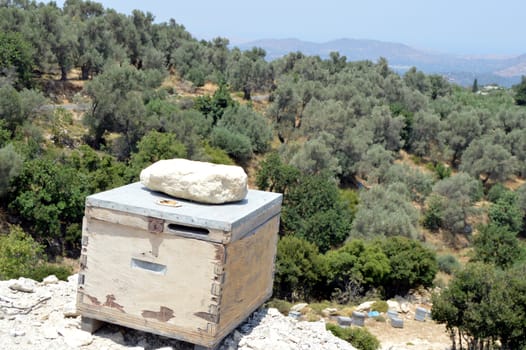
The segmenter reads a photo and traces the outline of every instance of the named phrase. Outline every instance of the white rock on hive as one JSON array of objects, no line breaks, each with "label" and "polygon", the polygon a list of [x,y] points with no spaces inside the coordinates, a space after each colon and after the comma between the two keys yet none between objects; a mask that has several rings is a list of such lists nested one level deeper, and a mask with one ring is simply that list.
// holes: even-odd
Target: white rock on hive
[{"label": "white rock on hive", "polygon": [[215,204],[219,204],[237,201],[244,199],[247,193],[247,176],[243,169],[237,166],[223,165],[194,161],[183,159],[172,159],[168,160],[161,160],[142,170],[140,176],[141,183],[149,189],[165,193],[171,196],[203,203]]}]

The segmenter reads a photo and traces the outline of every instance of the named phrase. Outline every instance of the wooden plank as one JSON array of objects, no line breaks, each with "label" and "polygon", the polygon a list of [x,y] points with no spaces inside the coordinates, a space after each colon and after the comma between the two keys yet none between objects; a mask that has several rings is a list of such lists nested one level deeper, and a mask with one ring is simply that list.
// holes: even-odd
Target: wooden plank
[{"label": "wooden plank", "polygon": [[220,307],[220,316],[218,337],[222,337],[233,329],[252,312],[271,296],[272,292],[274,265],[277,243],[279,224],[279,216],[275,216],[257,229],[256,233],[234,242],[227,246],[223,290]]},{"label": "wooden plank", "polygon": [[203,338],[203,333],[208,332],[210,320],[203,317],[203,313],[211,314],[211,306],[217,306],[219,301],[212,293],[212,286],[217,277],[217,265],[222,265],[224,258],[224,249],[222,245],[200,240],[184,238],[164,233],[154,234],[125,225],[115,224],[88,218],[86,233],[88,240],[86,264],[84,271],[84,283],[79,290],[78,306],[81,314],[138,329],[152,331],[156,328],[163,330],[163,335],[184,334],[194,342]]},{"label": "wooden plank", "polygon": [[[231,241],[231,233],[220,230],[202,227],[194,225],[183,224],[172,222],[173,221],[162,220],[162,231],[168,234],[172,234],[178,236],[183,237],[200,239],[218,243],[225,243]],[[124,226],[136,228],[148,232],[149,230],[149,220],[147,217],[139,216],[120,211],[113,210],[102,208],[90,207],[86,207],[85,212],[86,217],[93,220],[93,219]],[[199,230],[205,231],[209,233],[198,233]]]}]

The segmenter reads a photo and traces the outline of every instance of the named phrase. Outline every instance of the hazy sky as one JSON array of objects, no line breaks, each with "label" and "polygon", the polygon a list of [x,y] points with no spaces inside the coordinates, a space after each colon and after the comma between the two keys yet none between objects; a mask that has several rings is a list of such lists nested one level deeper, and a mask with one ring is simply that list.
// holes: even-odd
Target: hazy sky
[{"label": "hazy sky", "polygon": [[[289,0],[164,0],[160,1],[128,0],[101,0],[104,6],[129,15],[133,9],[151,12],[159,23],[173,18],[198,39],[209,39],[220,36],[229,38],[233,43],[267,38],[296,38],[309,41],[320,42],[343,38],[373,39],[403,43],[418,48],[443,52],[469,54],[526,54],[526,33],[524,27],[524,19],[526,15],[526,0],[373,0],[325,0],[321,1]],[[60,6],[64,1],[56,1]]]}]

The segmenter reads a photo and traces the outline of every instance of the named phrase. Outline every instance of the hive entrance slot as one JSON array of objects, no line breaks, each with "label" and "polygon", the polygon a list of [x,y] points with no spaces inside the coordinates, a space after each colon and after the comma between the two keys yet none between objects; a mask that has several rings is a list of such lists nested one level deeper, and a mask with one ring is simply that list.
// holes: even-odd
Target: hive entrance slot
[{"label": "hive entrance slot", "polygon": [[147,270],[148,271],[157,274],[165,275],[166,274],[167,266],[147,261],[141,260],[132,257],[131,262],[131,267],[135,269]]},{"label": "hive entrance slot", "polygon": [[168,224],[168,229],[173,232],[176,232],[186,234],[209,235],[208,234],[210,233],[208,229],[197,227],[188,226],[179,224],[175,224],[171,223],[172,224]]}]

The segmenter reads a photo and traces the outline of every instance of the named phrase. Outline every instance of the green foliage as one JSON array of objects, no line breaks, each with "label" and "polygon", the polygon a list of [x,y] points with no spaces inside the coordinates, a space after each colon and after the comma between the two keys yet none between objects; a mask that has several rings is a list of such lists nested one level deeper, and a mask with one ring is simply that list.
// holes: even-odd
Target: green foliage
[{"label": "green foliage", "polygon": [[251,144],[251,148],[254,153],[263,153],[267,151],[273,136],[272,131],[265,118],[250,107],[245,105],[229,107],[224,111],[223,117],[217,123],[217,127],[223,127],[232,132],[243,135],[249,138]]},{"label": "green foliage", "polygon": [[238,105],[231,97],[227,87],[223,82],[214,93],[211,98],[209,95],[200,96],[196,98],[194,104],[194,108],[201,112],[205,117],[212,119],[212,124],[215,125],[222,117],[226,109],[230,107],[234,107]]},{"label": "green foliage", "polygon": [[514,97],[516,104],[521,106],[526,105],[526,76],[522,76],[521,81],[521,82],[513,87],[515,93]]},{"label": "green foliage", "polygon": [[338,159],[331,153],[331,149],[328,146],[328,139],[332,138],[331,134],[322,133],[314,139],[299,143],[292,143],[282,148],[286,151],[283,152],[285,158],[289,160],[289,164],[299,169],[303,174],[316,174],[325,173],[335,176],[341,173],[341,169],[338,163]]},{"label": "green foliage", "polygon": [[355,300],[361,293],[364,287],[376,287],[382,285],[386,276],[391,272],[389,260],[380,247],[361,240],[352,240],[340,248],[335,250],[328,251],[325,255],[326,265],[325,279],[331,290],[339,291],[337,296],[339,303],[345,303]]},{"label": "green foliage", "polygon": [[376,186],[366,191],[362,191],[360,197],[360,203],[351,228],[351,236],[356,237],[364,237],[368,238],[379,237],[404,236],[414,238],[419,237],[418,228],[418,213],[410,201],[410,197],[406,186],[400,183],[396,183],[386,187],[381,185]]},{"label": "green foliage", "polygon": [[509,191],[502,183],[496,183],[490,188],[487,194],[487,200],[491,202],[496,203],[503,195]]},{"label": "green foliage", "polygon": [[229,58],[226,71],[228,80],[233,89],[243,92],[243,98],[246,100],[250,100],[253,92],[268,86],[272,83],[271,72],[269,66],[264,59],[266,54],[264,50],[259,48],[254,48],[249,51],[240,52],[239,49],[235,48]]},{"label": "green foliage", "polygon": [[103,191],[123,185],[128,182],[128,179],[132,170],[124,165],[124,163],[119,162],[109,155],[104,153],[100,154],[95,151],[87,145],[81,145],[78,149],[73,152],[67,160],[67,164],[76,169],[81,174],[87,178],[88,184],[87,193],[94,193]]},{"label": "green foliage", "polygon": [[23,160],[22,156],[17,153],[12,144],[8,144],[8,145],[0,149],[0,198],[6,195],[9,190],[10,181],[19,174],[22,168]]},{"label": "green foliage", "polygon": [[439,181],[433,187],[433,195],[428,199],[427,208],[424,220],[424,225],[431,229],[443,228],[453,233],[469,233],[470,229],[467,223],[468,216],[476,212],[474,203],[481,198],[483,193],[481,183],[465,173],[459,173]]},{"label": "green foliage", "polygon": [[435,175],[436,176],[438,180],[442,180],[451,176],[452,172],[451,168],[447,166],[440,162],[433,165],[430,163],[431,165],[431,170],[434,171]]},{"label": "green foliage", "polygon": [[348,236],[352,217],[351,213],[345,203],[341,201],[337,185],[329,177],[322,175],[307,175],[300,178],[297,183],[290,187],[284,199],[282,217],[283,233],[288,234],[294,234],[316,244],[320,251],[324,252],[343,243]]},{"label": "green foliage", "polygon": [[403,183],[409,191],[410,196],[412,200],[421,203],[423,203],[425,199],[431,192],[434,180],[431,176],[418,170],[402,164],[394,164],[387,170],[382,183],[389,184]]},{"label": "green foliage", "polygon": [[243,162],[248,160],[253,156],[251,139],[242,133],[231,131],[224,127],[215,127],[210,135],[211,145],[223,149],[228,155],[237,160]]},{"label": "green foliage", "polygon": [[526,283],[522,277],[526,269],[526,265],[522,264],[504,272],[497,270],[491,266],[478,263],[471,263],[458,272],[447,288],[440,293],[433,296],[433,304],[432,313],[434,321],[444,324],[452,339],[457,335],[466,340],[468,348],[475,348],[478,344],[485,343],[491,346],[495,345],[496,341],[500,342],[502,349],[522,349],[526,344],[525,320],[524,315]]},{"label": "green foliage", "polygon": [[279,239],[277,250],[275,273],[274,290],[274,296],[281,299],[285,299],[293,301],[300,300],[307,300],[313,296],[317,285],[320,281],[321,272],[323,268],[322,259],[316,246],[302,238],[291,236],[285,236]]},{"label": "green foliage", "polygon": [[438,269],[435,252],[429,248],[426,247],[419,242],[405,237],[393,237],[386,240],[377,240],[376,242],[380,247],[389,260],[390,272],[385,278],[383,286],[388,297],[396,295],[404,295],[412,288],[419,286],[430,287],[432,284]]},{"label": "green foliage", "polygon": [[90,129],[90,134],[94,137],[93,142],[97,146],[104,142],[103,137],[105,132],[115,132],[123,134],[124,147],[119,157],[125,157],[131,152],[134,145],[146,133],[146,122],[144,116],[146,112],[145,104],[155,96],[153,89],[159,87],[163,78],[163,73],[155,70],[138,70],[132,66],[124,65],[122,66],[111,66],[106,69],[103,74],[99,75],[87,84],[85,88],[87,95],[91,97],[93,102],[91,111],[86,115],[85,120]]},{"label": "green foliage", "polygon": [[27,90],[25,89],[19,92],[13,87],[9,85],[0,85],[0,120],[3,120],[4,126],[5,128],[13,133],[20,126],[25,122],[30,122],[34,117],[39,107],[44,104],[45,100],[42,94],[34,90]]},{"label": "green foliage", "polygon": [[348,342],[358,350],[375,350],[380,349],[380,343],[378,339],[366,329],[364,328],[353,327],[349,328],[343,328],[335,324],[327,323],[325,328],[336,336]]},{"label": "green foliage", "polygon": [[132,175],[130,178],[133,182],[138,180],[140,171],[150,165],[162,159],[186,158],[187,154],[185,146],[180,142],[177,139],[176,135],[172,133],[162,133],[155,131],[150,131],[141,138],[137,145],[137,152],[131,155],[129,171]]},{"label": "green foliage", "polygon": [[502,227],[507,227],[512,232],[518,233],[522,231],[523,225],[524,211],[520,208],[518,195],[512,191],[508,191],[503,193],[497,201],[490,206],[488,214],[491,224]]},{"label": "green foliage", "polygon": [[31,84],[33,65],[33,51],[30,43],[19,33],[2,31],[0,34],[0,76],[3,76],[12,69],[16,72],[16,81],[14,81],[14,85],[19,89],[25,87],[29,88]]},{"label": "green foliage", "polygon": [[377,311],[381,313],[386,313],[388,310],[388,304],[387,302],[382,300],[377,300],[379,301],[375,301],[371,306],[371,310]]},{"label": "green foliage", "polygon": [[454,274],[461,266],[459,262],[454,256],[450,254],[445,254],[447,255],[439,255],[437,258],[438,270],[439,270],[448,274]]},{"label": "green foliage", "polygon": [[288,315],[288,314],[290,310],[293,305],[292,303],[286,300],[278,299],[272,298],[274,299],[269,300],[265,305],[269,308],[274,308],[278,309],[279,312],[284,315]]},{"label": "green foliage", "polygon": [[217,164],[234,165],[235,163],[234,162],[228,155],[225,151],[219,148],[210,146],[207,142],[203,146],[203,150],[205,154],[202,160],[205,161]]},{"label": "green foliage", "polygon": [[479,233],[475,238],[473,243],[475,256],[474,257],[474,261],[480,261],[487,264],[493,264],[498,267],[505,269],[515,264],[520,260],[525,258],[526,251],[524,250],[516,236],[516,232],[510,231],[509,226],[501,226],[493,222],[492,224],[483,226],[479,228]]},{"label": "green foliage", "polygon": [[72,267],[55,264],[48,263],[44,263],[36,266],[34,268],[30,273],[23,276],[38,281],[42,281],[46,277],[51,275],[55,275],[59,280],[67,281],[67,278],[73,274],[73,270]]},{"label": "green foliage", "polygon": [[273,152],[268,154],[264,160],[260,164],[260,168],[257,174],[256,183],[259,189],[264,190],[286,194],[290,188],[296,184],[300,175],[300,171],[296,168],[290,165],[284,164],[278,153]]},{"label": "green foliage", "polygon": [[482,177],[485,184],[488,180],[499,181],[506,181],[517,173],[517,160],[508,149],[493,137],[488,137],[482,136],[482,137],[470,143],[463,153],[459,169],[468,173],[476,178]]},{"label": "green foliage", "polygon": [[23,231],[19,226],[11,226],[9,234],[4,236],[0,234],[0,280],[16,278],[23,276],[29,276],[38,264],[42,256],[43,251],[43,247],[38,243],[29,235]]},{"label": "green foliage", "polygon": [[431,230],[437,230],[443,226],[443,222],[445,207],[445,202],[441,196],[434,194],[427,198],[425,211],[424,212],[423,222],[423,226]]},{"label": "green foliage", "polygon": [[13,189],[10,193],[8,207],[11,213],[16,214],[25,226],[30,228],[33,235],[38,239],[57,249],[59,253],[69,251],[73,256],[80,253],[80,241],[71,241],[67,238],[74,232],[69,231],[69,235],[66,235],[69,225],[81,223],[85,198],[88,193],[89,184],[86,176],[72,167],[59,164],[56,160],[46,159],[36,159],[25,162],[21,172],[12,182]]}]

